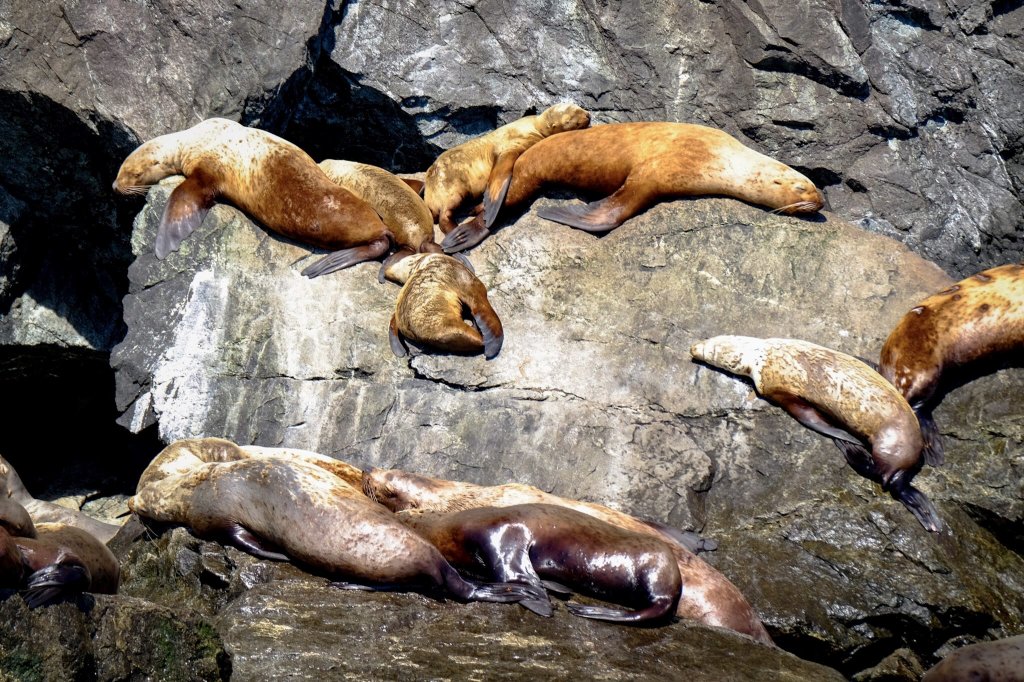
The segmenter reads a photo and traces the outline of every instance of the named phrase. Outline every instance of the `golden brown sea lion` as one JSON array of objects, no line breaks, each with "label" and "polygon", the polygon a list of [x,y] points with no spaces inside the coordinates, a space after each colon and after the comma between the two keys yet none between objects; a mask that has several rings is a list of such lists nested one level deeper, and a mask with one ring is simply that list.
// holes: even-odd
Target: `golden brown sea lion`
[{"label": "golden brown sea lion", "polygon": [[965,646],[949,654],[923,675],[921,682],[1024,682],[1024,634],[999,640],[982,642]]},{"label": "golden brown sea lion", "polygon": [[443,232],[448,233],[454,228],[453,213],[466,200],[475,200],[483,194],[488,201],[500,203],[509,184],[515,162],[523,152],[538,142],[555,134],[588,126],[591,118],[586,111],[571,103],[562,103],[550,107],[537,116],[527,116],[443,152],[427,170],[424,188],[424,200]]},{"label": "golden brown sea lion", "polygon": [[758,616],[744,596],[726,577],[695,555],[671,533],[665,532],[660,524],[651,524],[601,505],[563,498],[523,484],[483,486],[462,482],[444,480],[398,470],[371,469],[364,472],[363,491],[393,511],[413,509],[445,511],[539,503],[565,507],[596,518],[618,527],[665,541],[673,552],[683,583],[683,589],[676,611],[678,616],[713,626],[726,628],[752,637],[765,644],[774,645]]},{"label": "golden brown sea lion", "polygon": [[226,119],[211,118],[183,131],[160,136],[141,145],[126,158],[113,185],[117,192],[136,195],[165,177],[181,174],[187,178],[172,191],[158,228],[155,252],[162,259],[199,226],[216,199],[227,200],[271,230],[302,243],[339,251],[329,255],[329,267],[319,267],[319,262],[306,269],[316,276],[385,255],[394,236],[368,204],[330,180],[311,158],[296,145],[265,131],[249,128]]},{"label": "golden brown sea lion", "polygon": [[[391,347],[396,356],[403,357],[407,353],[402,336],[417,343],[456,353],[477,353],[483,350],[487,359],[492,359],[498,354],[503,342],[503,328],[488,299],[486,287],[464,264],[449,256],[440,254],[416,254],[385,265],[385,276],[404,285],[397,298],[395,311],[390,320],[389,335]],[[463,308],[468,310],[476,327],[468,326],[463,319]]]},{"label": "golden brown sea lion", "polygon": [[[420,196],[410,185],[411,181],[400,178],[383,169],[367,164],[338,160],[323,160],[319,165],[329,178],[371,206],[379,215],[392,234],[400,256],[429,252],[440,253],[442,248],[434,242],[434,222],[430,211]],[[320,270],[328,271],[332,266],[333,253],[307,269],[307,276],[318,276]],[[382,265],[381,276],[382,281],[384,269]]]},{"label": "golden brown sea lion", "polygon": [[[812,181],[794,169],[749,148],[725,132],[700,125],[666,122],[609,123],[582,130],[574,130],[542,140],[521,155],[516,163],[503,205],[516,208],[532,198],[545,186],[561,186],[606,197],[590,204],[550,207],[537,211],[540,217],[592,232],[612,230],[659,200],[702,195],[725,195],[791,214],[818,211],[823,205],[823,197]],[[470,221],[451,231],[441,245],[447,253],[469,248],[485,238],[503,202],[485,199],[483,218]]]},{"label": "golden brown sea lion", "polygon": [[926,529],[937,532],[941,529],[941,521],[927,497],[908,483],[920,468],[923,443],[916,415],[899,392],[873,369],[856,358],[806,341],[774,338],[763,339],[741,336],[719,336],[692,345],[690,353],[698,360],[733,373],[750,377],[760,395],[777,404],[806,427],[833,438],[853,468],[865,477],[878,482],[913,513]]},{"label": "golden brown sea lion", "polygon": [[969,277],[926,299],[907,313],[891,332],[881,351],[879,372],[897,387],[919,416],[926,441],[925,457],[928,464],[937,465],[942,463],[942,444],[931,416],[937,390],[947,373],[981,361],[1006,358],[1024,348],[1024,264],[1010,264],[989,269]]},{"label": "golden brown sea lion", "polygon": [[405,526],[392,513],[334,475],[309,462],[292,458],[267,457],[205,464],[189,471],[151,482],[128,501],[131,511],[158,522],[184,524],[199,536],[230,543],[256,555],[274,559],[289,558],[326,575],[379,587],[440,588],[458,599],[503,602],[543,598],[543,592],[526,585],[499,584],[475,586],[464,580],[430,543]]},{"label": "golden brown sea lion", "polygon": [[[450,512],[411,510],[398,513],[401,521],[429,540],[455,566],[500,582],[524,582],[543,590],[545,581],[556,581],[558,592],[563,585],[611,602],[634,607],[633,611],[575,604],[567,604],[568,611],[578,616],[615,622],[653,624],[667,622],[675,613],[682,587],[678,566],[669,545],[659,539],[625,530],[563,506],[539,504],[526,504],[504,507],[489,507]],[[546,599],[541,602],[523,600],[520,604],[544,617],[552,614],[551,603]]]}]

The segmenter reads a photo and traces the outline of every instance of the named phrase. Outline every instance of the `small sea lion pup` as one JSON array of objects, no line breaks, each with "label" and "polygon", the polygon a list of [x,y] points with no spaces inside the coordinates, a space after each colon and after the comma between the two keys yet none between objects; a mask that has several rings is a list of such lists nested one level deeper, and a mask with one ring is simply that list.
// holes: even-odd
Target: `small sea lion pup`
[{"label": "small sea lion pup", "polygon": [[525,504],[545,504],[568,508],[621,528],[664,541],[673,553],[684,586],[675,611],[678,616],[744,634],[770,646],[774,644],[753,608],[742,594],[726,577],[695,555],[680,540],[677,533],[668,531],[662,524],[644,521],[602,505],[563,498],[523,484],[484,486],[435,478],[398,470],[371,469],[364,472],[363,491],[393,511],[422,510],[445,512],[486,507],[506,507]]},{"label": "small sea lion pup", "polygon": [[476,586],[463,579],[430,543],[404,525],[391,512],[339,478],[310,462],[288,458],[267,457],[209,464],[150,483],[129,500],[129,508],[136,514],[160,522],[186,525],[199,536],[231,544],[257,556],[278,560],[291,559],[328,576],[352,580],[378,588],[438,588],[461,600],[504,602],[545,598],[543,591],[527,585],[497,584]]},{"label": "small sea lion pup", "polygon": [[[516,208],[532,198],[545,186],[559,186],[606,197],[590,204],[550,207],[537,211],[540,217],[591,232],[612,230],[658,201],[686,196],[725,195],[790,214],[817,212],[823,205],[823,197],[810,179],[786,165],[749,148],[725,132],[705,126],[670,122],[611,123],[549,137],[530,148],[517,160],[503,204]],[[447,253],[471,247],[485,238],[502,205],[501,198],[484,198],[483,220],[475,219],[457,227],[441,243]]]},{"label": "small sea lion pup", "polygon": [[992,641],[982,642],[965,646],[949,654],[922,676],[922,682],[1024,682],[1024,635]]},{"label": "small sea lion pup", "polygon": [[[313,277],[385,255],[394,236],[368,204],[329,179],[311,158],[296,145],[263,130],[249,128],[226,119],[211,118],[183,131],[160,136],[141,145],[126,158],[112,187],[123,194],[142,194],[148,186],[174,174],[187,176],[171,193],[158,228],[155,255],[162,260],[200,225],[216,199],[227,200],[271,230],[296,241],[338,252],[328,255],[329,267],[318,267],[319,262],[304,270]],[[420,243],[400,245],[416,251]]]},{"label": "small sea lion pup", "polygon": [[689,351],[695,359],[730,372],[750,377],[760,395],[777,404],[806,427],[832,438],[858,473],[876,482],[907,507],[927,530],[938,532],[942,526],[936,510],[924,494],[909,484],[920,467],[923,444],[916,416],[901,394],[872,368],[856,358],[806,341],[774,338],[763,339],[741,336],[719,336],[694,344]]},{"label": "small sea lion pup", "polygon": [[[417,254],[386,264],[385,273],[389,280],[405,283],[397,298],[395,311],[390,320],[389,337],[392,351],[400,358],[408,354],[402,338],[449,352],[473,354],[483,350],[487,359],[495,358],[503,344],[503,329],[499,318],[489,303],[486,288],[470,269],[454,258],[440,254]],[[468,312],[476,326],[466,325],[463,317],[464,308]]]},{"label": "small sea lion pup", "polygon": [[26,510],[10,498],[3,497],[0,501],[0,588],[20,590],[28,606],[32,608],[63,601],[83,592],[116,593],[118,585],[120,568],[117,560],[105,544],[84,530],[61,523],[45,523],[33,524]]},{"label": "small sea lion pup", "polygon": [[450,233],[455,226],[452,213],[467,200],[475,201],[483,194],[486,202],[500,204],[509,185],[514,164],[521,154],[539,141],[561,132],[587,127],[590,122],[590,113],[571,103],[561,103],[548,108],[538,115],[525,117],[443,152],[425,173],[424,200],[443,232]]},{"label": "small sea lion pup", "polygon": [[[434,233],[433,218],[424,201],[408,182],[383,169],[367,164],[338,160],[323,160],[319,165],[329,178],[368,204],[378,213],[393,236],[398,248],[395,256],[400,257],[418,252],[440,253],[442,248],[433,241]],[[331,254],[306,270],[306,275],[313,277],[333,269],[335,254]],[[380,278],[383,282],[384,269],[382,265]]]},{"label": "small sea lion pup", "polygon": [[947,374],[979,362],[1005,359],[1024,348],[1024,264],[1009,264],[986,270],[965,279],[929,297],[909,311],[891,332],[881,351],[879,370],[904,396],[918,415],[926,442],[925,462],[934,466],[943,462],[942,443],[931,415],[940,385]]},{"label": "small sea lion pup", "polygon": [[[659,539],[625,530],[566,507],[541,504],[525,504],[500,508],[488,507],[449,512],[411,510],[398,513],[401,521],[429,540],[455,566],[500,582],[522,582],[543,590],[545,583],[556,592],[564,591],[563,585],[611,602],[636,607],[633,611],[575,604],[567,604],[568,611],[578,616],[615,622],[652,624],[668,622],[675,613],[682,587],[678,566],[668,545]],[[546,598],[540,602],[524,600],[518,603],[543,616],[550,616],[554,610]]]}]

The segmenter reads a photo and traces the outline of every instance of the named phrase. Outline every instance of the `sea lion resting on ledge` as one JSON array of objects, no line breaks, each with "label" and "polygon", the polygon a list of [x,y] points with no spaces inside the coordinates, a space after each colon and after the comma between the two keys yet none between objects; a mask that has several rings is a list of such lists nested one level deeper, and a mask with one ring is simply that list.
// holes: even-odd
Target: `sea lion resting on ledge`
[{"label": "sea lion resting on ledge", "polygon": [[594,517],[618,527],[665,541],[673,553],[682,579],[683,589],[676,611],[678,616],[748,635],[765,644],[775,646],[756,613],[739,590],[724,576],[691,552],[673,533],[662,530],[660,524],[652,524],[601,505],[563,498],[523,484],[481,486],[469,483],[444,480],[398,470],[370,469],[364,472],[363,489],[368,496],[394,511],[413,509],[444,511],[538,503],[562,506]]},{"label": "sea lion resting on ledge", "polygon": [[365,497],[362,492],[315,464],[295,458],[265,457],[210,463],[150,482],[129,500],[129,508],[136,514],[160,522],[186,525],[201,537],[226,542],[258,556],[278,560],[292,559],[330,577],[354,580],[371,587],[440,588],[456,599],[503,602],[546,598],[543,591],[528,585],[498,584],[475,586],[463,579],[430,543],[402,524],[389,510]]}]

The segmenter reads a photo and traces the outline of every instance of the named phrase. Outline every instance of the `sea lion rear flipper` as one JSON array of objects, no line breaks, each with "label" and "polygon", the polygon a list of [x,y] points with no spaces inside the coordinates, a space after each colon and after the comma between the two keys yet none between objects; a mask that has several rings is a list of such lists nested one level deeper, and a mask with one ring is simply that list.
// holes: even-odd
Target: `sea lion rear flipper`
[{"label": "sea lion rear flipper", "polygon": [[389,328],[389,341],[391,349],[396,357],[405,357],[408,351],[401,338],[400,333],[397,328],[397,316],[393,314],[390,321]]},{"label": "sea lion rear flipper", "polygon": [[915,517],[924,528],[931,532],[941,532],[943,524],[934,505],[924,493],[909,484],[900,489],[891,491],[891,495],[905,506]]},{"label": "sea lion rear flipper", "polygon": [[553,614],[553,608],[543,586],[518,583],[493,583],[475,586],[471,598],[475,600],[503,603],[515,602],[520,604],[537,614],[546,617]]},{"label": "sea lion rear flipper", "polygon": [[937,467],[944,464],[944,448],[941,435],[930,411],[923,407],[921,411],[916,411],[921,430],[924,446],[922,452],[925,464]]},{"label": "sea lion rear flipper", "polygon": [[551,580],[542,580],[541,583],[546,590],[560,596],[565,597],[572,596],[575,592],[571,588]]},{"label": "sea lion rear flipper", "polygon": [[507,194],[511,182],[513,167],[520,154],[519,151],[506,152],[498,156],[489,176],[483,199],[483,214],[485,227],[490,228],[494,222]]},{"label": "sea lion rear flipper", "polygon": [[859,443],[852,443],[844,439],[833,438],[833,441],[843,454],[848,464],[860,475],[870,480],[881,482],[881,476],[876,467],[870,451],[863,445]]},{"label": "sea lion rear flipper", "polygon": [[489,235],[489,229],[484,225],[482,216],[478,216],[465,222],[452,229],[443,240],[441,245],[444,252],[449,254],[468,249],[476,245]]},{"label": "sea lion rear flipper", "polygon": [[491,360],[499,353],[503,343],[503,330],[500,320],[492,308],[485,301],[472,304],[468,301],[464,301],[469,308],[475,323],[483,339],[485,359]]},{"label": "sea lion rear flipper", "polygon": [[625,623],[638,623],[646,621],[655,621],[670,618],[674,607],[672,600],[656,599],[649,607],[635,611],[569,603],[565,607],[574,615],[586,618]]},{"label": "sea lion rear flipper", "polygon": [[718,542],[712,539],[705,538],[692,531],[684,531],[678,528],[650,519],[644,518],[640,521],[653,528],[663,535],[695,554],[714,551],[718,548]]},{"label": "sea lion rear flipper", "polygon": [[412,178],[405,178],[401,178],[401,180],[410,187],[413,191],[422,196],[425,185],[424,181]]},{"label": "sea lion rear flipper", "polygon": [[278,547],[258,536],[239,524],[235,524],[225,529],[232,544],[238,548],[260,558],[279,561],[290,561],[289,557],[279,551]]},{"label": "sea lion rear flipper", "polygon": [[766,394],[768,399],[779,405],[804,426],[829,437],[863,447],[862,441],[844,430],[831,424],[818,410],[805,400],[793,394],[782,392]]},{"label": "sea lion rear flipper", "polygon": [[378,258],[388,251],[389,242],[388,238],[378,238],[365,245],[335,251],[302,270],[301,274],[312,279],[338,270],[347,268],[358,263]]},{"label": "sea lion rear flipper", "polygon": [[177,250],[182,240],[191,234],[203,221],[213,203],[215,196],[212,185],[202,174],[194,173],[177,186],[172,192],[165,207],[158,229],[154,251],[157,259],[163,259],[172,251]]},{"label": "sea lion rear flipper", "polygon": [[41,569],[30,575],[27,581],[27,589],[22,592],[23,598],[28,606],[32,608],[57,603],[88,590],[91,585],[91,576],[87,568],[82,563],[54,563]]}]

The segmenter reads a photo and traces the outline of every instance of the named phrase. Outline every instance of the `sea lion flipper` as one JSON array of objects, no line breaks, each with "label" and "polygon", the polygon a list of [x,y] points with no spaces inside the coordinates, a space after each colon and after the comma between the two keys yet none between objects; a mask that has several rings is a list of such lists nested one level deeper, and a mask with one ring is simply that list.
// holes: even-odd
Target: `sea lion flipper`
[{"label": "sea lion flipper", "polygon": [[458,252],[452,255],[452,256],[466,267],[469,271],[475,275],[475,269],[472,263],[464,253]]},{"label": "sea lion flipper", "polygon": [[226,530],[233,545],[240,549],[260,558],[279,561],[289,561],[290,557],[278,551],[278,547],[258,536],[239,524],[234,524]]},{"label": "sea lion flipper", "polygon": [[181,241],[191,234],[203,221],[213,203],[215,196],[210,184],[202,174],[193,174],[177,186],[172,192],[165,207],[158,229],[154,252],[157,258],[162,259],[179,248]]},{"label": "sea lion flipper", "polygon": [[572,596],[575,592],[570,588],[560,583],[549,580],[542,580],[541,583],[548,591],[564,597]]},{"label": "sea lion flipper", "polygon": [[483,207],[484,225],[489,229],[494,222],[507,194],[511,181],[513,167],[521,152],[511,152],[501,153],[496,160],[489,176],[483,199]]},{"label": "sea lion flipper", "polygon": [[944,448],[941,435],[930,411],[923,410],[916,412],[921,429],[921,433],[924,444],[922,452],[924,462],[930,466],[938,467],[944,464]]},{"label": "sea lion flipper", "polygon": [[478,216],[453,228],[445,237],[441,245],[444,252],[449,254],[471,248],[488,236],[489,230],[484,224],[482,216]]},{"label": "sea lion flipper", "polygon": [[817,432],[835,439],[845,441],[852,444],[863,446],[862,441],[844,430],[830,423],[818,410],[805,400],[791,393],[775,392],[765,395],[770,400],[776,403],[803,425]]},{"label": "sea lion flipper", "polygon": [[542,218],[589,232],[605,232],[616,228],[625,220],[623,208],[617,199],[615,194],[604,199],[586,204],[544,207],[538,210],[537,215]]},{"label": "sea lion flipper", "polygon": [[390,321],[389,328],[389,341],[392,352],[398,357],[405,357],[408,351],[400,336],[397,326],[397,317],[393,314]]},{"label": "sea lion flipper", "polygon": [[314,278],[337,271],[368,260],[373,260],[383,255],[388,250],[389,242],[387,238],[376,239],[365,245],[335,251],[302,270],[301,274],[309,278]]},{"label": "sea lion flipper", "polygon": [[88,590],[91,585],[91,576],[87,567],[78,563],[61,562],[46,566],[30,575],[27,581],[27,587],[22,594],[27,605],[31,608],[57,603],[71,596]]},{"label": "sea lion flipper", "polygon": [[907,485],[897,490],[892,490],[891,495],[905,506],[915,517],[924,528],[931,532],[941,532],[943,524],[934,505],[924,493],[911,485]]},{"label": "sea lion flipper", "polygon": [[640,520],[645,524],[653,528],[666,537],[695,554],[714,551],[718,548],[718,542],[712,539],[705,538],[693,531],[685,531],[652,519],[644,518]]},{"label": "sea lion flipper", "polygon": [[412,178],[406,178],[402,177],[404,178],[400,178],[404,183],[410,187],[413,191],[422,196],[425,185],[424,181]]}]

